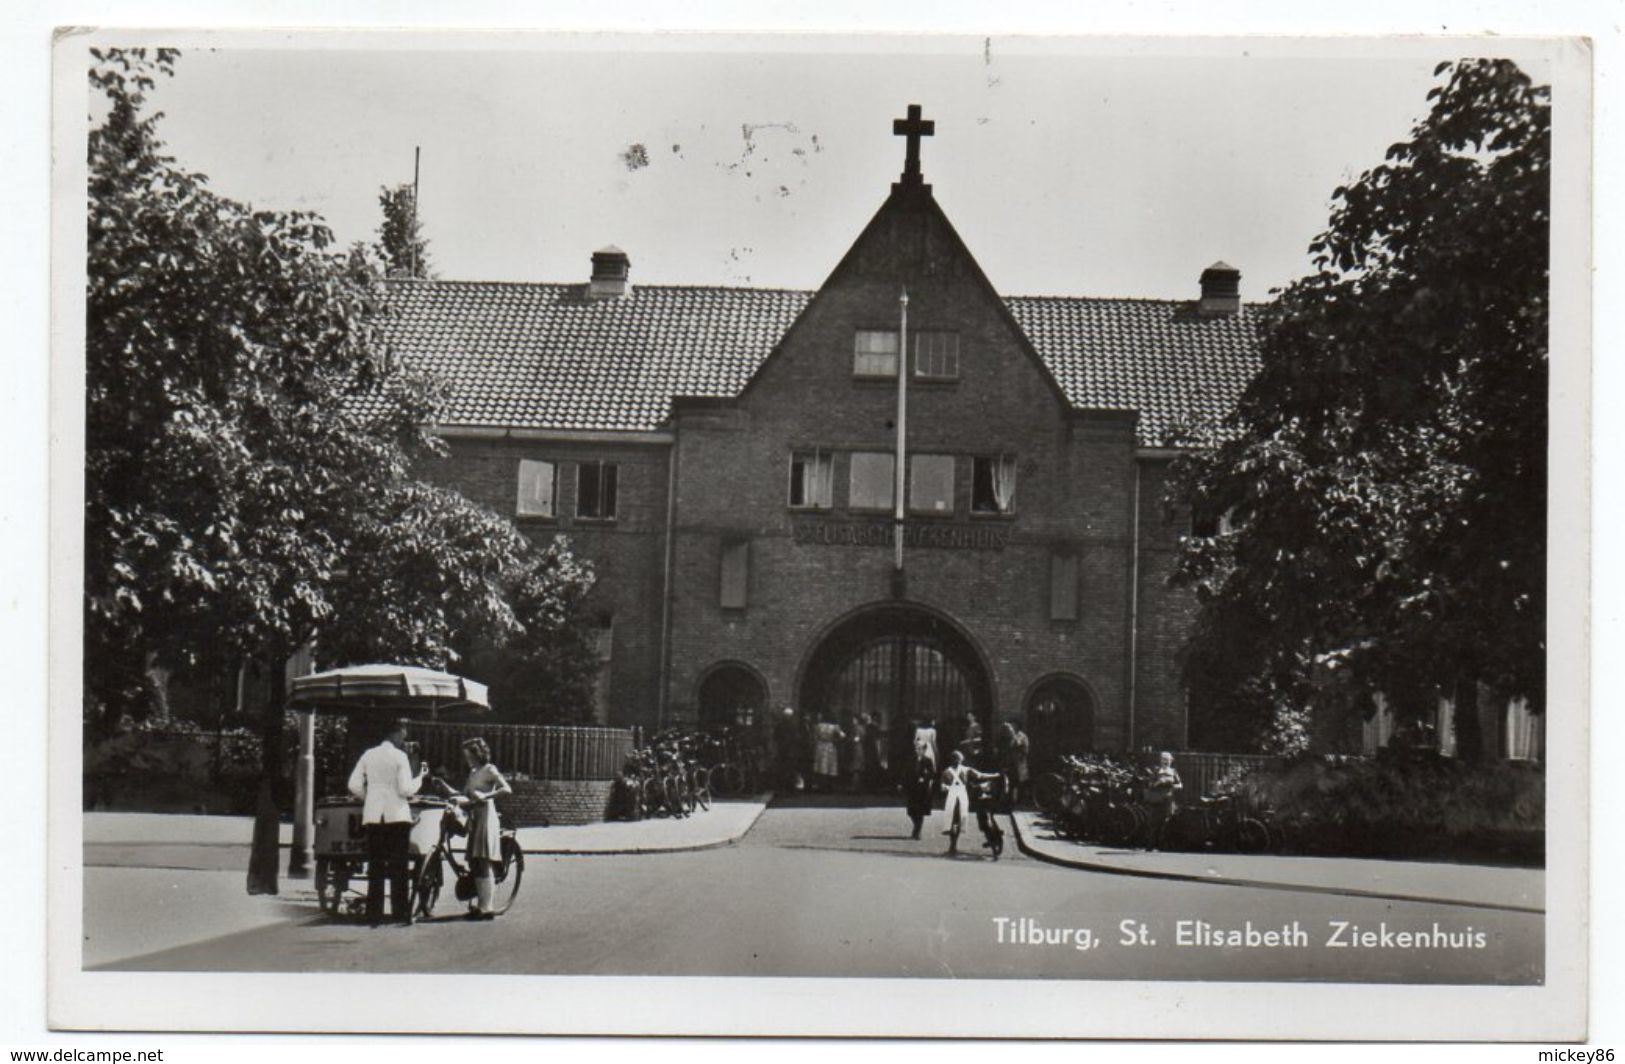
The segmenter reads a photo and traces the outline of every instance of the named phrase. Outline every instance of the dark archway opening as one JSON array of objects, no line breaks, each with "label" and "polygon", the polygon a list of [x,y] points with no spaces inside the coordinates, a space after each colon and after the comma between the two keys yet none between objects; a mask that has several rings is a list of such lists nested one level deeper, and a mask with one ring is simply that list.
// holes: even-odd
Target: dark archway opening
[{"label": "dark archway opening", "polygon": [[1025,715],[1025,728],[1030,744],[1030,764],[1034,773],[1055,771],[1061,755],[1092,751],[1094,744],[1094,699],[1085,685],[1074,677],[1052,675],[1034,687],[1027,700]]},{"label": "dark archway opening", "polygon": [[801,677],[799,709],[810,720],[826,717],[850,731],[849,722],[867,717],[876,751],[893,775],[907,769],[916,724],[935,722],[940,755],[965,743],[991,739],[993,696],[991,678],[979,652],[962,631],[941,616],[917,607],[888,605],[867,610],[841,623],[823,639],[808,660]]},{"label": "dark archway opening", "polygon": [[765,686],[760,678],[748,668],[735,664],[724,664],[714,668],[703,678],[698,691],[698,714],[701,727],[707,730],[716,730],[726,727],[748,727],[763,718],[767,697]]}]

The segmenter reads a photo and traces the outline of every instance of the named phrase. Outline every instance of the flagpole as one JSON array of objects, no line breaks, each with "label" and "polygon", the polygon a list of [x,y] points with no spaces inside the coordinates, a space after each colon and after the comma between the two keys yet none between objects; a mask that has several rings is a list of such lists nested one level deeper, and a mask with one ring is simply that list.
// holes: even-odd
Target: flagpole
[{"label": "flagpole", "polygon": [[894,570],[900,574],[903,569],[903,550],[905,507],[905,476],[908,361],[908,296],[905,287],[900,295],[900,320],[898,362],[898,380],[896,430],[894,542]]}]

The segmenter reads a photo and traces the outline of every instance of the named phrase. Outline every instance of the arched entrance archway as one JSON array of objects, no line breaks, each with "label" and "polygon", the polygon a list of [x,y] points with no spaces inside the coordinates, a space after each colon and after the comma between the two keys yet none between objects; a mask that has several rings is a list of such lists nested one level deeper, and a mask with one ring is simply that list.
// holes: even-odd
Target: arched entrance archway
[{"label": "arched entrance archway", "polygon": [[1095,700],[1086,685],[1076,677],[1059,674],[1046,677],[1033,687],[1028,696],[1025,708],[1025,728],[1030,744],[1030,763],[1034,773],[1054,771],[1062,754],[1075,754],[1092,750],[1094,745],[1094,716]]},{"label": "arched entrance archway", "polygon": [[727,726],[748,726],[762,719],[767,699],[766,685],[754,671],[739,663],[724,663],[711,668],[701,681],[697,693],[699,722],[702,728],[715,729]]},{"label": "arched entrance archway", "polygon": [[[976,733],[990,739],[994,699],[990,672],[981,653],[964,631],[944,616],[921,606],[886,604],[867,608],[845,618],[828,630],[807,659],[801,673],[798,709],[811,719],[824,715],[842,725],[865,714],[874,720],[872,735],[884,738],[890,764],[896,767],[911,749],[914,723],[935,720],[942,754]],[[891,756],[890,751],[903,751],[904,756]]]}]

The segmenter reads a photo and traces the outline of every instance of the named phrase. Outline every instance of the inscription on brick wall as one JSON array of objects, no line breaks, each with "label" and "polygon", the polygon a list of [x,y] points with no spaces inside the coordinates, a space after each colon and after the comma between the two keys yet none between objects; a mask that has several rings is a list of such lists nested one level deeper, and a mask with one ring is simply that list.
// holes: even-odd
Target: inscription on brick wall
[{"label": "inscription on brick wall", "polygon": [[[1002,550],[1008,545],[1009,533],[1006,528],[965,524],[909,524],[904,527],[904,543],[905,547],[983,550]],[[890,523],[874,522],[799,522],[794,527],[795,543],[839,546],[891,546],[894,541],[894,526]]]}]

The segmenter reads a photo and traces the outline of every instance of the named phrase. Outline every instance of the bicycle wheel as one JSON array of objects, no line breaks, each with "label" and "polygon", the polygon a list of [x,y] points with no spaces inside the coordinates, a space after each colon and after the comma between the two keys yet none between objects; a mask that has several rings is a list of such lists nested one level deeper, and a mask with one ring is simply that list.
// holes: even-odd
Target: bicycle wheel
[{"label": "bicycle wheel", "polygon": [[440,896],[444,882],[444,864],[438,849],[423,859],[419,872],[415,879],[412,911],[417,917],[424,918],[430,917]]},{"label": "bicycle wheel", "polygon": [[1106,807],[1101,841],[1114,845],[1125,845],[1133,841],[1139,832],[1140,823],[1132,807],[1116,805]]},{"label": "bicycle wheel", "polygon": [[1264,823],[1252,817],[1241,817],[1236,826],[1236,847],[1239,853],[1254,854],[1266,852],[1270,846],[1269,831]]},{"label": "bicycle wheel", "polygon": [[1066,790],[1066,782],[1059,774],[1049,773],[1039,776],[1034,785],[1034,801],[1041,811],[1053,817],[1059,813],[1061,800]]},{"label": "bicycle wheel", "polygon": [[493,870],[495,881],[492,911],[498,914],[505,913],[511,906],[518,892],[524,869],[524,857],[522,849],[513,835],[503,835],[500,844],[501,860]]},{"label": "bicycle wheel", "polygon": [[646,817],[657,815],[666,815],[667,811],[664,801],[664,791],[662,782],[658,777],[650,776],[643,781],[642,792],[643,805]]}]

